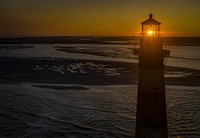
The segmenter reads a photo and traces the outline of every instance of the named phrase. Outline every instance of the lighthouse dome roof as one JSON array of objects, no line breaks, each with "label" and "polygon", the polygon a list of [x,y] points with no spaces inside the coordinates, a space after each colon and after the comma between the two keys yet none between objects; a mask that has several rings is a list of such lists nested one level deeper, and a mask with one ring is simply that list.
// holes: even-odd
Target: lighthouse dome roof
[{"label": "lighthouse dome roof", "polygon": [[149,19],[146,20],[141,23],[143,25],[160,25],[161,23],[157,21],[154,19],[153,20],[153,15],[151,14],[149,14]]}]

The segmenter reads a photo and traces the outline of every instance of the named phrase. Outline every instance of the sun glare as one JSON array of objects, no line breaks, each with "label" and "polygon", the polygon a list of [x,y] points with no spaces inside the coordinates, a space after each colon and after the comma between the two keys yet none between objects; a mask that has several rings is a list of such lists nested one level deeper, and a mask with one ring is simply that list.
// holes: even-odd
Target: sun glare
[{"label": "sun glare", "polygon": [[153,33],[153,31],[152,30],[148,30],[147,34],[150,35],[154,34]]}]

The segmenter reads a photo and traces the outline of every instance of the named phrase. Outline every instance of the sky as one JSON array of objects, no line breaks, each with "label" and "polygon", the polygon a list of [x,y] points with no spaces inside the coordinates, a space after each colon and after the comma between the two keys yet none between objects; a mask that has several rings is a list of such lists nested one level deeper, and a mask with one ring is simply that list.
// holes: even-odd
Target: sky
[{"label": "sky", "polygon": [[125,36],[138,35],[141,31],[141,22],[147,19],[151,10],[154,18],[163,24],[161,24],[162,32],[163,36],[200,36],[200,0],[0,0],[0,35],[3,36]]}]

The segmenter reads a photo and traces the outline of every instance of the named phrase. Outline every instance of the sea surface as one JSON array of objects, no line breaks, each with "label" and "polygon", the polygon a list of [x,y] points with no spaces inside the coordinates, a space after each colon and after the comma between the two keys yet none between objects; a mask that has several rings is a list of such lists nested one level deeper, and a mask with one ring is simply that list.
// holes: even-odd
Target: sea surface
[{"label": "sea surface", "polygon": [[[11,138],[42,138],[49,137],[58,138],[67,137],[71,138],[106,137],[118,137],[122,138],[135,136],[135,129],[137,94],[137,84],[121,83],[127,78],[122,74],[129,74],[130,70],[121,63],[134,64],[138,64],[138,58],[133,55],[132,49],[139,46],[137,43],[131,44],[123,40],[115,41],[106,39],[106,43],[82,43],[64,44],[60,43],[48,44],[33,44],[29,43],[17,44],[0,44],[0,76],[0,137]],[[167,43],[164,47],[171,51],[170,57],[165,59],[166,67],[171,69],[171,72],[166,71],[164,77],[173,79],[175,82],[180,80],[189,78],[188,85],[166,85],[167,112],[168,124],[168,133],[170,138],[200,138],[200,77],[200,48],[199,43],[186,43]],[[109,84],[100,83],[101,77],[102,73],[102,79],[109,80]],[[117,83],[112,78],[124,78]],[[88,41],[94,38],[80,38],[84,41]],[[67,83],[72,79],[74,83]],[[178,71],[174,69],[178,67]],[[63,78],[62,81],[58,78]],[[199,84],[194,82],[199,81]]]}]

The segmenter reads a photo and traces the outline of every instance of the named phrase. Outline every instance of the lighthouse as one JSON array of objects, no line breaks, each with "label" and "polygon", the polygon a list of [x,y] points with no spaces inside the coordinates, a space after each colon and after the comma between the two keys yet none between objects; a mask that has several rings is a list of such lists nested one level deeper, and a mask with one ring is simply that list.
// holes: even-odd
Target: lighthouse
[{"label": "lighthouse", "polygon": [[163,49],[162,37],[161,36],[160,27],[161,23],[153,19],[153,15],[151,13],[148,19],[141,23],[142,27],[142,32],[140,38],[140,49],[135,49],[135,53],[139,58],[139,62],[138,85],[137,105],[136,124],[136,138],[168,138],[167,120],[166,105],[165,90],[164,69],[164,58],[169,55],[169,51]]}]

